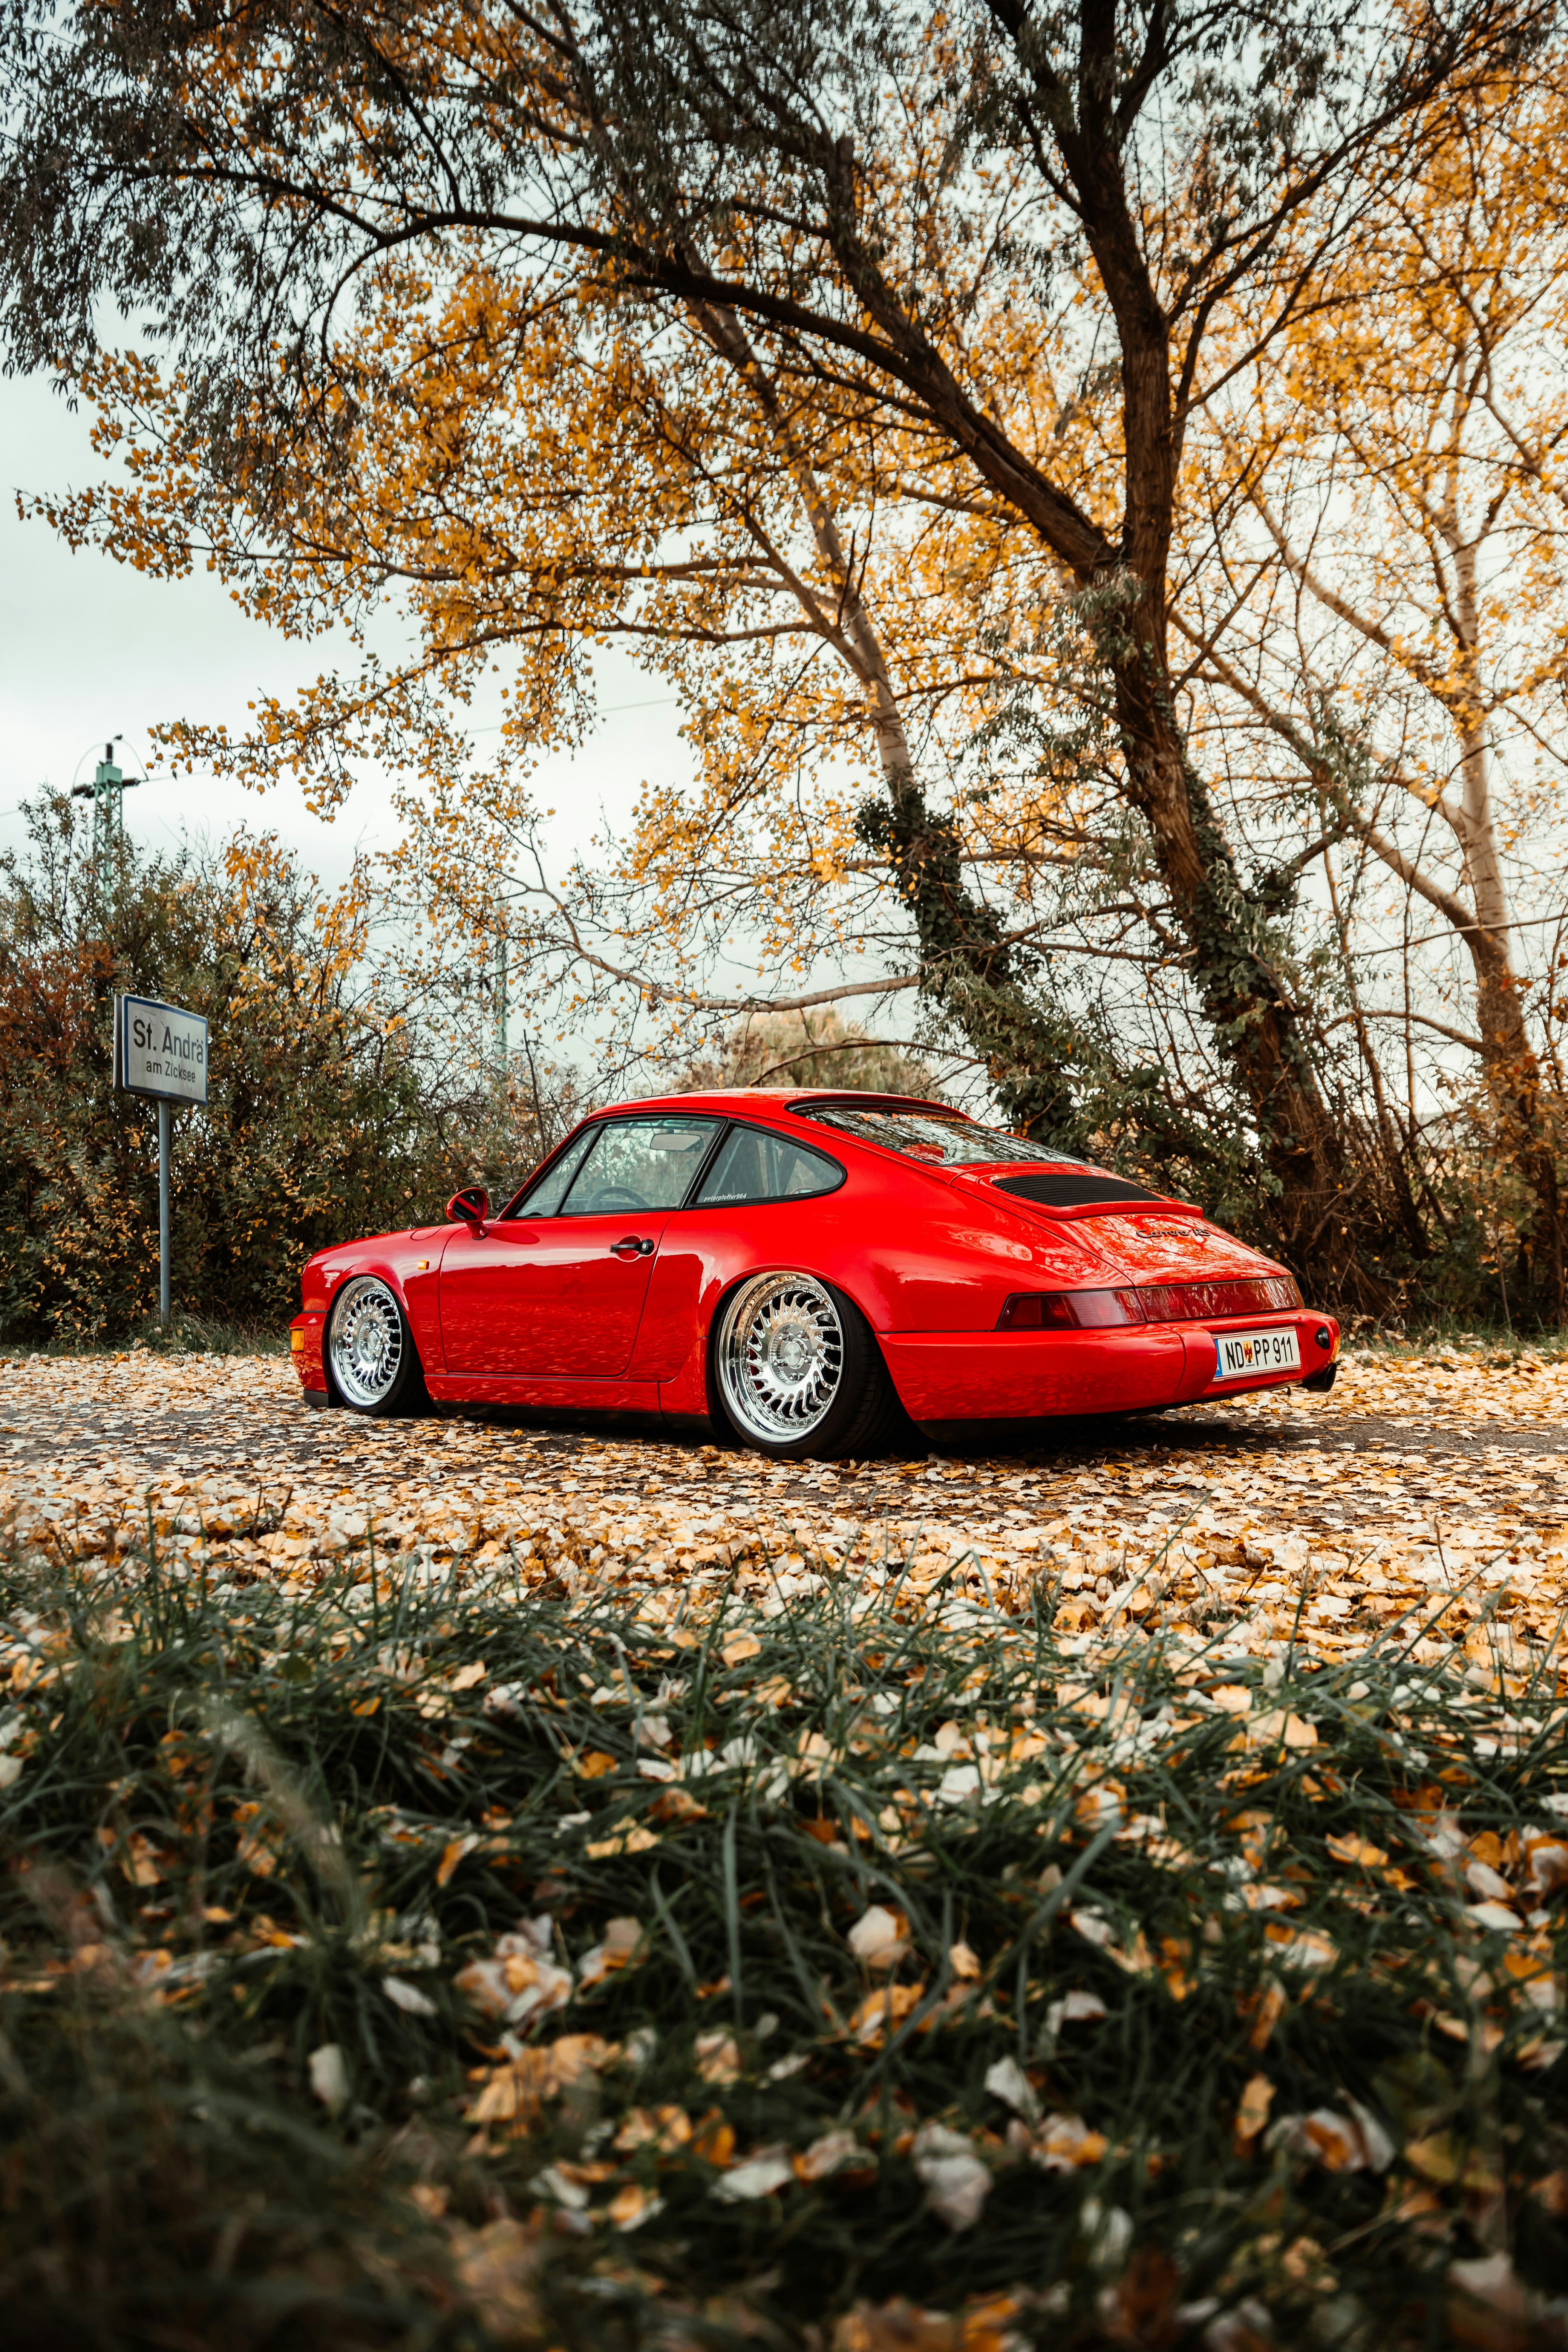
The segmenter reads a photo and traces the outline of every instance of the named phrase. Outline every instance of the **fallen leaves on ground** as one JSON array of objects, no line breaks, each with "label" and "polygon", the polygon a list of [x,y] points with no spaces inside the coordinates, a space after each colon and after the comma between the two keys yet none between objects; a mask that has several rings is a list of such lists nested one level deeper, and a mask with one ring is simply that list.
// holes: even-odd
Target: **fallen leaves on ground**
[{"label": "fallen leaves on ground", "polygon": [[[504,1569],[521,1586],[635,1596],[649,1618],[682,1619],[731,1581],[768,1613],[845,1574],[872,1595],[900,1577],[911,1600],[948,1584],[1020,1608],[1038,1580],[1050,1587],[1059,1631],[1093,1646],[1133,1630],[1239,1624],[1251,1649],[1285,1636],[1334,1657],[1397,1624],[1421,1661],[1431,1648],[1462,1651],[1480,1688],[1528,1672],[1568,1605],[1568,1455],[1541,1445],[1568,1415],[1568,1360],[1557,1355],[1472,1347],[1418,1353],[1351,1349],[1329,1398],[1280,1391],[1181,1418],[1117,1446],[1091,1434],[1047,1458],[773,1466],[707,1445],[534,1432],[460,1409],[406,1423],[306,1411],[286,1359],[153,1356],[13,1359],[0,1433],[0,1502],[26,1540],[106,1571],[152,1537],[164,1573],[235,1586],[262,1576],[294,1589],[331,1572],[479,1576]],[[1311,1725],[1247,1704],[1248,1743],[1310,1744]],[[426,1677],[432,1717],[484,1680],[484,1662],[467,1661],[464,1682]],[[731,1632],[714,1670],[743,1678],[756,1637]],[[14,1688],[48,1675],[47,1656],[34,1649],[3,1662]],[[952,1795],[962,1801],[985,1764],[957,1759]]]}]

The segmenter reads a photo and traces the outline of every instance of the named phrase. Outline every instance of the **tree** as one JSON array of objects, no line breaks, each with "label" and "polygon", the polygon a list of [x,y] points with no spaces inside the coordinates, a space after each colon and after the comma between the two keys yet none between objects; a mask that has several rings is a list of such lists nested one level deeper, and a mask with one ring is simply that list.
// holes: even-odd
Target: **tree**
[{"label": "tree", "polygon": [[1557,798],[1568,754],[1560,726],[1560,685],[1568,642],[1558,453],[1568,422],[1556,360],[1568,322],[1568,247],[1562,236],[1563,93],[1554,76],[1505,105],[1490,91],[1462,106],[1445,97],[1409,170],[1373,157],[1367,212],[1356,245],[1319,269],[1300,320],[1215,430],[1217,527],[1238,557],[1237,506],[1260,523],[1257,589],[1202,659],[1211,679],[1254,714],[1320,792],[1320,823],[1437,919],[1470,966],[1471,1026],[1420,1010],[1352,1000],[1353,1022],[1411,1021],[1476,1055],[1483,1078],[1486,1135],[1533,1196],[1526,1221],[1519,1293],[1558,1318],[1567,1304],[1554,1111],[1527,1017],[1531,956],[1510,907],[1510,870],[1530,890],[1531,819]]},{"label": "tree", "polygon": [[[184,562],[199,536],[293,627],[405,581],[425,629],[416,663],[267,716],[249,757],[332,763],[357,740],[416,755],[448,800],[463,780],[431,686],[466,693],[498,645],[527,648],[513,744],[580,724],[584,646],[622,630],[691,688],[716,810],[779,784],[778,744],[857,736],[874,750],[879,790],[810,845],[809,883],[890,880],[918,948],[912,980],[961,1028],[1014,1113],[1062,1125],[1088,1040],[1054,1003],[1030,923],[1007,919],[1018,835],[1063,856],[1058,770],[1109,782],[1157,877],[1171,941],[1279,1192],[1279,1234],[1320,1276],[1342,1266],[1343,1143],[1314,1066],[1310,1005],[1268,877],[1249,877],[1188,751],[1168,649],[1169,565],[1191,418],[1298,317],[1306,274],[1279,257],[1310,210],[1320,268],[1352,226],[1354,164],[1401,122],[1416,137],[1435,94],[1515,57],[1545,19],[1529,6],[1353,10],[1145,5],[896,13],[883,6],[594,7],[530,16],[464,0],[437,17],[405,5],[177,12],[160,1],[68,16],[10,0],[25,130],[0,196],[9,344],[18,362],[91,363],[96,303],[113,293],[171,344],[181,373],[160,388],[131,370],[122,388],[152,403],[157,452],[140,500],[68,518],[120,531],[141,561]],[[961,799],[939,806],[917,770],[910,717],[931,707],[953,736],[1006,691],[1048,740],[994,900],[973,878],[987,829]],[[795,636],[835,656],[837,692],[807,679],[804,726],[733,691],[735,651]],[[932,546],[1011,593],[999,625],[961,637],[977,598],[935,590],[944,663],[910,654]],[[519,807],[514,777],[490,793],[503,829]],[[895,557],[866,591],[872,530]],[[592,376],[598,397],[574,413],[560,395]],[[531,465],[498,426],[536,429]]]},{"label": "tree", "polygon": [[721,1054],[691,1063],[679,1076],[677,1084],[689,1089],[803,1086],[933,1097],[941,1091],[931,1066],[892,1042],[870,1037],[858,1024],[846,1023],[830,1009],[822,1012],[754,1017],[740,1022],[723,1041]]}]

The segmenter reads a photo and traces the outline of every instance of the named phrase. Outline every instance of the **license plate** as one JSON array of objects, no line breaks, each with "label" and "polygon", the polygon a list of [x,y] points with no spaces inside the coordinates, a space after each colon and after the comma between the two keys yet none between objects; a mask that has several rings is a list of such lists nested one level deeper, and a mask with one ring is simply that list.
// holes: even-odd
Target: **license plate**
[{"label": "license plate", "polygon": [[1297,1332],[1293,1327],[1248,1332],[1215,1334],[1217,1357],[1215,1381],[1222,1382],[1298,1370],[1300,1361]]}]

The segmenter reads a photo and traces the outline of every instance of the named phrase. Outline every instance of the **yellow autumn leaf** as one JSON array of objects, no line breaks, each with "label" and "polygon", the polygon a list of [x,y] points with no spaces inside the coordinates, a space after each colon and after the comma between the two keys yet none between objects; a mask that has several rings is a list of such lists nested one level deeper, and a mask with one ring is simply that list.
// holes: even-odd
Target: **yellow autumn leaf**
[{"label": "yellow autumn leaf", "polygon": [[1386,1864],[1389,1856],[1386,1851],[1356,1833],[1350,1832],[1341,1835],[1330,1835],[1325,1841],[1328,1852],[1337,1860],[1348,1865],[1373,1869],[1380,1868]]},{"label": "yellow autumn leaf", "polygon": [[590,1859],[600,1859],[645,1852],[658,1843],[658,1832],[643,1826],[631,1827],[602,1840],[589,1842],[584,1850]]},{"label": "yellow autumn leaf", "polygon": [[1237,2155],[1248,2155],[1258,2137],[1264,2129],[1276,2092],[1276,2085],[1263,2074],[1256,2074],[1247,2082],[1237,2108],[1234,2125],[1234,2138]]},{"label": "yellow autumn leaf", "polygon": [[477,1834],[469,1833],[447,1842],[444,1847],[436,1874],[436,1883],[438,1887],[444,1887],[448,1884],[462,1859],[479,1843]]}]

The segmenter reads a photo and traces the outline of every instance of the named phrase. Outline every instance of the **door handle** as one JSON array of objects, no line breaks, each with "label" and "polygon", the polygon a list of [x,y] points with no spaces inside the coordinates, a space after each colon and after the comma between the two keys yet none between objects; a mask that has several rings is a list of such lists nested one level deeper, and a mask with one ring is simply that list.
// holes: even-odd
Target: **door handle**
[{"label": "door handle", "polygon": [[651,1255],[656,1248],[656,1241],[652,1238],[640,1237],[630,1235],[626,1236],[611,1246],[612,1254],[623,1258]]}]

